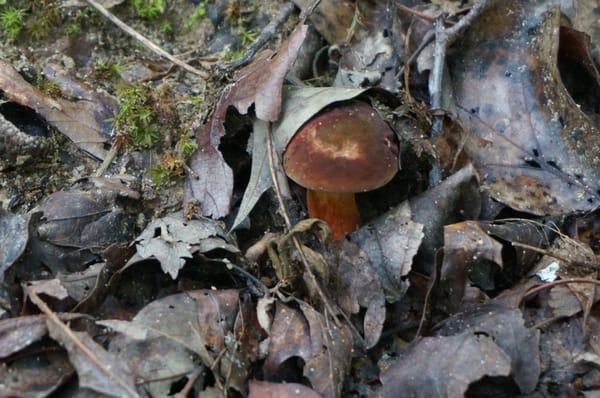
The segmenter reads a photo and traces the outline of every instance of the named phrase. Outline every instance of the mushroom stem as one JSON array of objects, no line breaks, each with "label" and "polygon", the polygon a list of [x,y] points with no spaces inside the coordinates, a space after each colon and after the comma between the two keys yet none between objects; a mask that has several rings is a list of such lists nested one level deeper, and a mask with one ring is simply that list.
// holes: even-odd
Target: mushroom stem
[{"label": "mushroom stem", "polygon": [[307,204],[310,217],[314,218],[318,218],[326,222],[331,227],[333,240],[338,240],[342,239],[348,234],[356,229],[360,224],[360,216],[355,199],[354,193],[338,193],[322,191],[316,191],[308,189],[307,192]]}]

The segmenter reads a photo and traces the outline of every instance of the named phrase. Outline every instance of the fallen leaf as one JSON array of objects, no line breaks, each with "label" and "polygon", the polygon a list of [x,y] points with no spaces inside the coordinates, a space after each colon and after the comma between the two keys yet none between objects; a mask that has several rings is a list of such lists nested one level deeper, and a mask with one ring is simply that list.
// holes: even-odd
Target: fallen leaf
[{"label": "fallen leaf", "polygon": [[362,227],[351,235],[351,240],[357,243],[360,248],[366,253],[371,263],[375,269],[388,301],[393,302],[399,300],[408,289],[409,283],[405,278],[411,269],[413,258],[417,253],[423,238],[423,224],[414,222],[410,206],[408,202],[403,203],[374,221]]},{"label": "fallen leaf", "polygon": [[533,392],[537,384],[541,371],[539,352],[540,330],[526,328],[521,310],[508,308],[501,304],[491,302],[455,315],[445,320],[436,334],[445,336],[458,334],[468,330],[475,335],[484,334],[491,337],[496,344],[511,358],[511,375],[519,387],[521,393],[526,394]]},{"label": "fallen leaf", "polygon": [[248,398],[292,398],[296,397],[311,398],[318,398],[322,396],[308,387],[297,383],[287,383],[283,384],[279,383],[273,383],[254,380],[250,380],[249,385],[249,391]]},{"label": "fallen leaf", "polygon": [[116,100],[112,99],[111,108],[103,107],[104,97],[100,100],[101,94],[93,95],[96,101],[71,101],[60,98],[51,98],[35,87],[26,82],[12,65],[6,61],[0,59],[0,88],[8,99],[35,110],[51,125],[67,136],[76,146],[97,158],[103,159],[105,155],[104,144],[109,141],[110,127],[106,122],[107,115],[112,115],[116,109]]},{"label": "fallen leaf", "polygon": [[493,198],[515,209],[539,215],[553,215],[596,209],[600,203],[600,132],[572,99],[562,83],[556,64],[560,16],[557,8],[548,3],[510,1],[491,4],[455,45],[455,52],[449,57],[451,73],[461,121],[472,133],[464,147],[482,177],[482,184]]},{"label": "fallen leaf", "polygon": [[12,214],[0,207],[0,283],[4,281],[5,273],[13,263],[18,260],[25,250],[29,237],[28,226],[30,217]]},{"label": "fallen leaf", "polygon": [[37,294],[42,294],[61,300],[65,299],[70,296],[65,288],[61,283],[60,280],[55,278],[54,279],[35,281],[28,282],[28,289],[29,289]]},{"label": "fallen leaf", "polygon": [[[38,341],[48,333],[45,315],[30,315],[0,320],[0,358],[5,358]],[[80,314],[57,314],[61,320],[66,321],[80,317]]]},{"label": "fallen leaf", "polygon": [[[74,331],[70,334],[50,320],[47,320],[48,329],[51,337],[62,345],[67,351],[70,360],[77,372],[80,385],[114,397],[139,397],[135,387],[134,376],[126,362],[120,361],[116,355],[107,351],[90,337],[87,333]],[[76,337],[76,341],[72,336]]]},{"label": "fallen leaf", "polygon": [[443,246],[443,226],[468,219],[478,219],[481,207],[481,197],[477,175],[473,167],[469,164],[440,183],[421,194],[409,200],[412,213],[412,220],[423,225],[424,238],[414,261],[413,269],[430,275],[432,268],[436,261],[436,254]]},{"label": "fallen leaf", "polygon": [[117,320],[106,320],[97,322],[122,334],[111,340],[109,351],[116,354],[122,362],[128,363],[131,369],[146,382],[143,387],[154,396],[166,396],[179,375],[189,373],[198,367],[196,354],[208,368],[216,364],[214,359],[225,347],[225,339],[228,332],[232,331],[238,308],[239,290],[198,290],[168,296],[152,302],[139,311],[130,322]]},{"label": "fallen leaf", "polygon": [[397,397],[401,396],[424,397],[444,396],[449,397],[462,397],[471,383],[476,381],[485,376],[508,376],[511,370],[510,359],[501,348],[496,345],[492,339],[482,335],[476,336],[468,332],[446,337],[426,337],[418,342],[381,374],[380,379],[383,385],[379,393],[380,397]]},{"label": "fallen leaf", "polygon": [[64,353],[49,353],[38,355],[32,355],[10,361],[10,365],[4,362],[0,364],[0,396],[5,397],[45,397],[50,396],[73,376],[74,370],[67,357]]},{"label": "fallen leaf", "polygon": [[255,107],[256,118],[268,122],[276,121],[280,116],[283,80],[297,57],[307,31],[307,25],[299,24],[277,51],[265,50],[258,54],[251,64],[236,72],[233,83],[224,88],[211,118],[197,133],[198,149],[190,160],[190,166],[197,175],[189,177],[186,186],[186,203],[193,199],[198,201],[203,215],[219,218],[228,214],[230,210],[233,185],[233,173],[218,149],[221,139],[225,134],[224,121],[229,107],[233,106],[242,114],[246,114],[253,103]]},{"label": "fallen leaf", "polygon": [[[343,44],[346,40],[354,18],[356,3],[351,0],[321,0],[309,18],[314,25],[317,31],[331,44]],[[304,11],[309,6],[313,3],[309,0],[293,0],[296,5]]]},{"label": "fallen leaf", "polygon": [[[230,248],[230,250],[237,250],[231,245],[225,246],[225,231],[213,221],[208,219],[201,219],[185,220],[181,213],[173,213],[164,217],[151,222],[136,240],[137,253],[142,259],[155,258],[159,261],[164,272],[169,274],[172,279],[176,279],[180,269],[184,266],[186,259],[190,259],[196,251],[208,251],[219,247],[218,242],[222,242],[221,248]],[[209,245],[202,246],[203,241],[212,237],[218,237],[218,241],[211,241]],[[138,260],[131,258],[130,263]]]},{"label": "fallen leaf", "polygon": [[326,258],[330,271],[333,276],[333,282],[330,287],[330,291],[336,292],[333,296],[342,310],[349,314],[358,314],[361,307],[366,308],[363,324],[363,330],[367,349],[372,348],[379,341],[386,316],[385,298],[383,289],[376,274],[378,270],[373,267],[366,253],[354,243],[343,239],[335,248],[332,254]]},{"label": "fallen leaf", "polygon": [[300,303],[300,311],[277,301],[275,316],[270,332],[270,341],[267,357],[264,362],[263,369],[267,378],[273,377],[276,373],[279,366],[290,358],[297,357],[304,359],[303,374],[311,383],[314,390],[325,397],[332,397],[339,396],[344,378],[349,370],[353,341],[351,333],[347,327],[338,328],[325,322],[323,316],[307,305]]},{"label": "fallen leaf", "polygon": [[488,235],[477,222],[471,221],[449,225],[444,227],[444,256],[441,269],[439,294],[443,296],[442,300],[444,308],[451,313],[458,311],[463,304],[463,297],[466,289],[470,283],[477,283],[478,274],[484,273],[484,275],[479,275],[479,279],[493,282],[491,263],[501,269],[503,265],[502,253],[503,245]]}]

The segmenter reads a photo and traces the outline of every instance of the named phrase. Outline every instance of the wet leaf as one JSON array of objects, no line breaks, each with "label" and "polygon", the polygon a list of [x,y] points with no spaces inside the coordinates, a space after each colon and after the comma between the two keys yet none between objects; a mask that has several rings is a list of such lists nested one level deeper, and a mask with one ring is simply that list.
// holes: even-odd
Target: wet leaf
[{"label": "wet leaf", "polygon": [[4,274],[8,269],[23,253],[26,247],[29,237],[28,227],[29,217],[25,217],[20,215],[12,214],[0,207],[0,282],[4,281]]},{"label": "wet leaf", "polygon": [[279,383],[271,383],[262,381],[252,380],[249,383],[249,393],[248,398],[292,398],[296,397],[313,398],[318,398],[322,396],[306,386],[296,383],[287,383],[283,384]]},{"label": "wet leaf", "polygon": [[72,377],[74,370],[65,354],[61,353],[52,353],[44,355],[33,355],[11,361],[10,366],[5,363],[0,363],[0,396],[5,397],[45,397],[49,396]]},{"label": "wet leaf", "polygon": [[114,397],[139,397],[135,388],[134,377],[128,365],[124,362],[119,360],[116,355],[107,351],[86,333],[71,331],[78,340],[75,340],[61,328],[48,319],[47,325],[51,337],[58,342],[67,350],[70,361],[77,371],[80,385]]},{"label": "wet leaf", "polygon": [[503,264],[502,253],[503,245],[489,236],[480,226],[477,222],[468,221],[460,223],[444,226],[444,255],[440,278],[440,292],[443,296],[444,307],[451,312],[457,311],[461,306],[466,288],[469,284],[477,281],[477,279],[493,282],[492,264],[500,268]]},{"label": "wet leaf", "polygon": [[539,355],[539,348],[540,334],[539,330],[526,328],[522,314],[519,309],[512,309],[492,302],[478,307],[472,308],[465,312],[456,315],[446,320],[437,334],[447,336],[469,331],[475,335],[484,334],[491,337],[494,342],[511,358],[511,374],[523,394],[527,394],[533,392],[537,384],[541,371]]},{"label": "wet leaf", "polygon": [[430,337],[424,338],[417,343],[405,354],[388,368],[382,372],[380,378],[383,385],[380,392],[379,397],[407,396],[418,397],[428,397],[439,396],[456,397],[463,396],[470,384],[485,376],[506,376],[511,373],[510,358],[489,338],[482,335],[476,336],[468,332],[446,337]]},{"label": "wet leaf", "polygon": [[314,390],[326,397],[333,397],[339,395],[343,381],[349,369],[353,343],[351,332],[345,327],[339,328],[325,322],[323,316],[310,307],[304,304],[300,304],[300,311],[279,302],[276,305],[275,317],[269,333],[271,337],[267,356],[263,368],[267,379],[276,374],[278,367],[289,358],[298,357],[304,359],[304,366],[303,373],[310,381]]},{"label": "wet leaf", "polygon": [[436,263],[436,252],[443,247],[443,226],[468,219],[478,219],[481,207],[481,197],[477,175],[473,167],[469,164],[440,183],[409,201],[412,213],[412,220],[423,225],[424,238],[415,259],[416,269],[430,274],[432,265]]},{"label": "wet leaf", "polygon": [[[38,341],[48,333],[45,315],[32,315],[0,320],[0,358],[5,358]],[[65,321],[80,317],[80,314],[58,314],[59,318]]]},{"label": "wet leaf", "polygon": [[414,222],[410,206],[408,202],[403,203],[371,223],[362,227],[351,235],[351,239],[367,254],[376,271],[388,301],[392,302],[400,299],[408,289],[409,283],[405,278],[411,269],[413,258],[416,254],[423,238],[423,224]]},{"label": "wet leaf", "polygon": [[[275,150],[280,159],[287,145],[298,129],[306,122],[324,108],[332,103],[351,99],[363,93],[365,89],[348,89],[328,87],[314,88],[293,88],[289,87],[284,90],[282,108],[280,120],[272,125],[273,145]],[[254,125],[252,151],[252,163],[250,180],[247,186],[238,212],[232,226],[233,230],[247,217],[263,193],[272,187],[272,178],[270,173],[267,149],[268,125],[265,121],[257,120]],[[284,174],[280,164],[278,177]]]},{"label": "wet leaf", "polygon": [[158,380],[145,383],[144,388],[156,396],[165,396],[170,390],[171,386],[181,375],[192,371],[198,366],[197,359],[192,353],[196,353],[208,368],[214,366],[214,359],[225,346],[225,337],[233,328],[235,317],[238,311],[239,290],[199,290],[168,296],[152,302],[145,307],[130,321],[108,320],[98,322],[123,334],[110,342],[109,350],[117,355],[121,361],[128,363],[138,376],[147,381]]},{"label": "wet leaf", "polygon": [[336,248],[335,253],[327,258],[330,269],[330,273],[334,276],[331,288],[332,295],[343,310],[348,314],[356,314],[360,311],[360,307],[366,308],[363,324],[363,329],[367,348],[373,348],[380,338],[386,316],[385,298],[383,289],[376,275],[377,271],[370,262],[368,256],[354,243],[343,239]]},{"label": "wet leaf", "polygon": [[111,126],[105,122],[111,117],[116,109],[116,100],[111,99],[107,101],[108,96],[99,94],[92,90],[88,93],[94,100],[71,101],[60,98],[52,98],[35,87],[26,82],[10,63],[1,60],[0,65],[0,88],[8,99],[34,110],[47,120],[46,121],[68,137],[76,146],[97,158],[103,159],[105,155],[104,145],[108,140]]},{"label": "wet leaf", "polygon": [[235,82],[227,86],[222,92],[213,114],[209,120],[199,131],[197,135],[198,150],[192,157],[190,166],[198,176],[188,178],[186,193],[186,202],[194,199],[199,202],[202,214],[216,218],[223,217],[229,213],[233,186],[233,176],[231,168],[227,164],[218,149],[221,139],[225,134],[224,123],[228,108],[233,105],[241,114],[246,114],[253,103],[257,119],[268,122],[276,121],[280,115],[282,96],[282,87],[284,79],[296,58],[307,31],[307,25],[300,24],[276,52],[265,50],[258,54],[252,63],[238,71],[234,76]]},{"label": "wet leaf", "polygon": [[450,58],[450,67],[461,120],[472,133],[464,146],[482,177],[482,182],[493,198],[518,210],[540,215],[565,213],[595,209],[600,203],[600,135],[597,128],[570,97],[562,82],[556,65],[560,14],[550,3],[511,1],[492,4],[476,21],[456,45],[456,51]]}]

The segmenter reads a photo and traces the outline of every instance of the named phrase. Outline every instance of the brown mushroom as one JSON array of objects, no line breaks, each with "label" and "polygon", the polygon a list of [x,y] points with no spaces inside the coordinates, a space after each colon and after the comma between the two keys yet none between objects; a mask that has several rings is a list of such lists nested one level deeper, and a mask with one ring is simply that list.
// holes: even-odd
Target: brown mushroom
[{"label": "brown mushroom", "polygon": [[360,217],[355,199],[355,193],[377,189],[391,180],[398,170],[398,144],[394,132],[372,107],[362,102],[356,101],[335,106],[322,112],[303,125],[288,144],[283,156],[284,169],[290,178],[307,189],[307,204],[310,217],[322,219],[330,225],[333,239],[337,241],[356,229],[360,223]]}]

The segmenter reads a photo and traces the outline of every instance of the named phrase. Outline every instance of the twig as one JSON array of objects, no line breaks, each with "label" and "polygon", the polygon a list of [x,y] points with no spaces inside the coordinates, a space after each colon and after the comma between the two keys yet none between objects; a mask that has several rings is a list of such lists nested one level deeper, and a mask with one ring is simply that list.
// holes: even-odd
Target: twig
[{"label": "twig", "polygon": [[249,45],[242,57],[227,64],[219,68],[226,72],[230,72],[235,69],[246,64],[251,61],[254,56],[262,47],[266,43],[274,36],[280,26],[285,22],[295,9],[295,6],[293,2],[289,1],[282,7],[274,18],[268,23],[254,42]]},{"label": "twig", "polygon": [[121,379],[120,375],[115,373],[108,368],[79,338],[66,324],[61,321],[58,317],[38,295],[33,289],[27,289],[28,296],[31,300],[48,318],[54,324],[71,340],[100,371],[110,378],[113,382],[117,384],[132,397],[139,397],[138,393],[133,389],[126,382]]},{"label": "twig", "polygon": [[543,290],[551,288],[559,285],[575,283],[585,283],[594,284],[600,287],[600,280],[591,279],[587,278],[570,278],[558,280],[537,286],[529,290],[524,293],[519,301],[519,306],[523,301],[524,299]]},{"label": "twig", "polygon": [[[446,29],[444,25],[443,17],[438,17],[434,24],[435,37],[434,48],[434,62],[429,81],[431,102],[431,107],[433,114],[433,121],[430,135],[433,137],[441,136],[443,129],[443,120],[444,115],[442,107],[442,97],[443,77],[447,47],[462,32],[481,14],[487,5],[488,0],[479,0],[469,11],[466,15],[450,28]],[[430,182],[435,185],[440,181],[442,176],[441,167],[437,161],[434,162],[430,176]]]},{"label": "twig", "polygon": [[180,392],[175,395],[175,398],[187,398],[197,380],[201,376],[204,371],[204,366],[201,365],[198,369],[195,370],[192,374],[188,376],[188,381],[187,381],[185,386],[184,387]]},{"label": "twig", "polygon": [[301,13],[300,18],[300,20],[304,23],[307,18],[310,17],[316,8],[320,3],[321,0],[315,0]]},{"label": "twig", "polygon": [[94,173],[93,176],[96,177],[101,177],[107,170],[110,166],[119,151],[121,146],[118,141],[114,142],[109,151],[106,155],[102,163]]},{"label": "twig", "polygon": [[430,276],[428,281],[426,294],[424,299],[422,316],[419,322],[419,326],[412,341],[416,342],[420,338],[423,332],[424,327],[428,320],[428,315],[430,306],[430,302],[434,288],[438,280],[438,276],[442,272],[437,268],[441,268],[441,261],[437,261],[437,258],[440,253],[438,250],[433,268],[432,274]]},{"label": "twig", "polygon": [[598,264],[587,262],[588,261],[578,262],[579,261],[569,259],[546,249],[541,248],[534,246],[518,242],[511,242],[512,246],[518,247],[548,256],[565,263],[566,264],[577,264],[585,266],[594,269],[600,269],[600,265]]},{"label": "twig", "polygon": [[249,281],[248,282],[254,285],[261,291],[263,292],[264,297],[269,297],[270,293],[269,288],[261,281],[253,275],[244,269],[228,261],[226,264],[227,267],[236,272],[240,274]]},{"label": "twig", "polygon": [[436,21],[436,17],[431,16],[414,9],[407,6],[398,2],[396,2],[396,6],[401,10],[409,14],[422,19],[428,22],[432,22],[432,23]]},{"label": "twig", "polygon": [[129,35],[143,44],[147,48],[155,53],[188,71],[197,75],[204,79],[208,79],[210,75],[208,72],[199,70],[175,57],[129,26],[122,21],[100,4],[95,0],[85,0],[103,15],[116,25],[122,30]]}]

